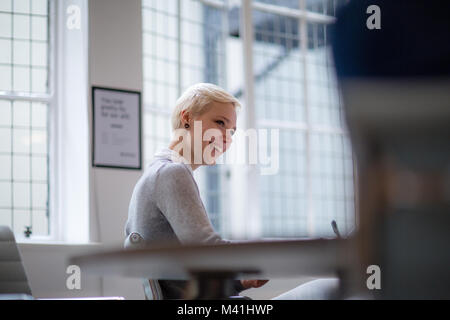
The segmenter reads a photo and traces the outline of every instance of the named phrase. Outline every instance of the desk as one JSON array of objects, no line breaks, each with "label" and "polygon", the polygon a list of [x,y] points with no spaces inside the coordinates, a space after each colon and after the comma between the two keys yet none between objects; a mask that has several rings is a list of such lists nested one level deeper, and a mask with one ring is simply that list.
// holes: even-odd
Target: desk
[{"label": "desk", "polygon": [[[257,279],[284,278],[301,276],[324,277],[334,277],[350,263],[348,248],[348,240],[341,240],[316,239],[312,240],[294,240],[254,241],[226,244],[211,245],[161,246],[152,246],[136,249],[124,249],[74,257],[70,259],[70,264],[78,265],[82,271],[96,274],[143,278],[183,280],[196,279],[200,289],[196,297],[223,298],[229,296],[231,280],[236,278],[245,279]],[[213,282],[217,285],[213,288],[204,284]]]}]

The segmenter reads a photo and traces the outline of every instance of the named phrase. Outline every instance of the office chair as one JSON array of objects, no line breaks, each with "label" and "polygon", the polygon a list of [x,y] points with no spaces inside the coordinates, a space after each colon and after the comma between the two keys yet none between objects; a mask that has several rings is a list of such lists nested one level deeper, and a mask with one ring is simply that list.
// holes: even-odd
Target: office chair
[{"label": "office chair", "polygon": [[[146,300],[161,300],[168,299],[164,296],[163,291],[164,291],[160,284],[158,280],[154,279],[142,279],[143,286]],[[180,299],[204,299],[205,297],[202,298],[202,292],[208,292],[207,287],[213,286],[216,284],[212,284],[208,281],[202,281],[198,278],[197,281],[189,283],[185,293],[184,291],[181,295],[188,295]],[[145,248],[148,245],[143,238],[138,232],[131,232],[126,238],[123,246],[127,249]],[[251,298],[244,296],[237,295],[235,296],[229,296],[228,299],[233,300],[251,300]],[[175,290],[179,290],[177,287]]]},{"label": "office chair", "polygon": [[4,298],[7,295],[18,298],[32,298],[32,293],[25,270],[24,266],[22,262],[22,258],[17,246],[14,235],[10,228],[6,226],[0,226],[0,293]]}]

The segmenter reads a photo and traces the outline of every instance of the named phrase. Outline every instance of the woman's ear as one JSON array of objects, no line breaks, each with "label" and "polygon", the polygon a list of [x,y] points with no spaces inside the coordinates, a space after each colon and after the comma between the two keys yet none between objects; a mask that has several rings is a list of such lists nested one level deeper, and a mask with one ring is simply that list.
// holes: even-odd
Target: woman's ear
[{"label": "woman's ear", "polygon": [[189,123],[189,122],[191,118],[190,113],[185,111],[184,109],[181,113],[181,119],[183,124],[188,123]]}]

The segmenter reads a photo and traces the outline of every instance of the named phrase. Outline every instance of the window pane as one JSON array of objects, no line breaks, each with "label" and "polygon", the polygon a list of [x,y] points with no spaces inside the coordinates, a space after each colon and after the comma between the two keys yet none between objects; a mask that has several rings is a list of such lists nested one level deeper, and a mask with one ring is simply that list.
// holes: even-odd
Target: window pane
[{"label": "window pane", "polygon": [[39,93],[45,93],[48,91],[47,88],[47,75],[48,73],[46,69],[34,68],[31,70],[32,78],[32,92]]},{"label": "window pane", "polygon": [[47,25],[48,21],[46,17],[33,16],[32,19],[32,39],[35,40],[43,40],[43,41],[47,40]]},{"label": "window pane", "polygon": [[25,180],[28,181],[30,180],[30,157],[28,156],[15,155],[14,157],[13,155],[13,180],[18,181],[16,180],[23,181]]},{"label": "window pane", "polygon": [[18,182],[14,182],[13,185],[13,206],[21,209],[30,207],[30,184],[28,183]]},{"label": "window pane", "polygon": [[0,37],[10,38],[11,36],[11,28],[12,24],[11,23],[12,19],[12,15],[8,13],[0,13]]},{"label": "window pane", "polygon": [[20,91],[29,92],[30,90],[30,68],[26,67],[14,67],[13,70],[13,90],[16,91]]},{"label": "window pane", "polygon": [[44,128],[47,126],[47,105],[43,103],[33,102],[31,111],[32,113],[32,125],[33,127]]},{"label": "window pane", "polygon": [[35,154],[46,154],[47,152],[47,131],[41,130],[32,130],[32,153]]},{"label": "window pane", "polygon": [[11,102],[4,100],[0,100],[0,127],[4,127],[5,126],[10,127],[11,123]]},{"label": "window pane", "polygon": [[34,156],[31,158],[32,164],[32,175],[31,177],[33,181],[38,181],[40,182],[47,181],[47,159],[46,157],[38,156]]},{"label": "window pane", "polygon": [[30,63],[30,43],[27,41],[14,41],[14,58],[13,60],[14,64],[29,65]]},{"label": "window pane", "polygon": [[10,12],[12,10],[11,6],[12,2],[11,0],[0,0],[0,11],[6,12]]},{"label": "window pane", "polygon": [[13,2],[14,8],[14,12],[17,13],[26,13],[24,14],[30,13],[30,0],[14,0]]},{"label": "window pane", "polygon": [[33,200],[32,198],[33,203],[32,204],[33,208],[37,208],[44,209],[46,208],[47,196],[47,184],[39,183],[34,183],[32,184],[32,188]]},{"label": "window pane", "polygon": [[14,28],[13,32],[13,36],[14,38],[23,39],[29,39],[30,37],[30,18],[29,16],[19,15],[13,15],[13,28]]},{"label": "window pane", "polygon": [[11,184],[10,182],[6,182],[0,181],[0,194],[2,195],[0,198],[0,207],[11,207]]},{"label": "window pane", "polygon": [[47,45],[46,43],[36,42],[32,42],[32,65],[35,66],[47,66]]},{"label": "window pane", "polygon": [[11,90],[12,84],[11,66],[6,66],[0,65],[0,90],[9,91]]},{"label": "window pane", "polygon": [[[12,226],[12,214],[10,210],[4,209],[0,209],[0,225],[7,226],[11,228]],[[0,188],[1,190],[1,186]]]},{"label": "window pane", "polygon": [[9,180],[11,179],[11,156],[9,155],[0,155],[0,181]]},{"label": "window pane", "polygon": [[0,152],[9,153],[11,152],[11,129],[4,128],[0,128]]},{"label": "window pane", "polygon": [[24,237],[24,230],[25,232],[27,226],[31,226],[31,215],[29,210],[14,210],[14,226],[13,230],[17,237]]},{"label": "window pane", "polygon": [[32,13],[34,14],[47,15],[48,5],[48,0],[32,0]]},{"label": "window pane", "polygon": [[15,101],[13,104],[13,125],[16,126],[29,126],[30,124],[30,102],[20,101]]},{"label": "window pane", "polygon": [[0,63],[9,64],[11,63],[11,41],[6,39],[0,39]]},{"label": "window pane", "polygon": [[30,149],[30,133],[28,129],[13,129],[13,151],[16,153],[29,153]]},{"label": "window pane", "polygon": [[49,223],[48,219],[47,212],[42,210],[33,210],[32,215],[32,219],[33,225],[32,223],[33,229],[33,235],[36,236],[43,236],[48,234],[49,230]]}]

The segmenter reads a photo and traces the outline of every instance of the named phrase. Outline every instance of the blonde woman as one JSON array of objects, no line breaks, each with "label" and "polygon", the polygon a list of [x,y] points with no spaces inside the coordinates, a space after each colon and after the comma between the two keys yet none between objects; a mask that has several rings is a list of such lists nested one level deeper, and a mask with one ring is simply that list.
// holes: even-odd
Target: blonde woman
[{"label": "blonde woman", "polygon": [[[237,111],[240,107],[240,101],[216,85],[201,83],[188,88],[178,100],[172,115],[173,138],[168,147],[158,152],[135,186],[129,206],[129,215],[125,230],[126,236],[125,247],[148,243],[229,243],[230,241],[222,239],[213,229],[199,194],[198,188],[193,176],[193,171],[203,165],[214,165],[216,159],[230,148],[233,134],[236,129]],[[283,300],[312,299],[326,299],[334,296],[338,287],[338,279],[319,279],[299,286],[274,298]],[[187,281],[171,280],[150,280],[144,282],[146,297],[152,299],[181,299],[187,296]],[[268,280],[235,280],[234,284],[235,296],[245,289],[262,287]]]},{"label": "blonde woman", "polygon": [[[173,138],[168,147],[156,154],[153,160],[135,186],[129,206],[129,215],[125,230],[127,235],[126,246],[130,246],[134,243],[165,243],[172,242],[184,244],[193,243],[229,243],[223,239],[214,231],[199,194],[198,188],[192,172],[202,165],[213,165],[218,157],[227,151],[232,142],[232,135],[236,129],[237,111],[241,104],[237,99],[216,85],[205,83],[201,83],[190,87],[178,100],[172,115]],[[187,281],[158,280],[163,299],[179,299],[185,297]],[[268,280],[236,280],[235,285],[236,294],[245,289],[262,286]]]}]

